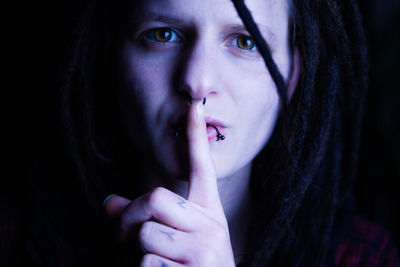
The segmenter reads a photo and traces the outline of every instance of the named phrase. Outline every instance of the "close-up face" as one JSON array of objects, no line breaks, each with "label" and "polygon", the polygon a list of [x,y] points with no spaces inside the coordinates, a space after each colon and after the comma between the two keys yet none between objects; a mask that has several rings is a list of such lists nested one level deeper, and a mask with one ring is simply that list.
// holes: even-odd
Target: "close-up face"
[{"label": "close-up face", "polygon": [[[190,100],[201,101],[206,97],[205,112],[210,148],[218,177],[223,178],[232,175],[250,163],[267,142],[274,128],[279,111],[279,97],[274,83],[261,56],[238,15],[230,0],[145,0],[138,3],[132,10],[131,16],[127,18],[119,56],[119,61],[122,68],[123,98],[123,109],[126,113],[133,112],[129,99],[133,97],[143,110],[144,128],[149,134],[151,148],[158,162],[170,177],[181,177],[184,169],[182,158],[186,157],[185,120]],[[287,82],[290,80],[292,57],[289,42],[289,9],[287,1],[269,0],[247,0],[246,3],[264,38],[268,43],[273,59]],[[129,131],[139,131],[140,127],[130,127],[129,114],[124,123]],[[226,139],[217,141],[215,126]],[[132,138],[136,135],[131,133]]]}]

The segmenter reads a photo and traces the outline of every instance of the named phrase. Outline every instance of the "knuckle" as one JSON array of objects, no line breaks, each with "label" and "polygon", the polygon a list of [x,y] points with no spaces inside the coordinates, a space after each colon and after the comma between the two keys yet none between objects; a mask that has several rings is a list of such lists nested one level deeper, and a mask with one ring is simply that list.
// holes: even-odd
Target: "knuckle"
[{"label": "knuckle", "polygon": [[157,266],[157,262],[158,264],[156,257],[152,254],[145,254],[142,259],[140,265],[142,267],[146,267]]},{"label": "knuckle", "polygon": [[190,253],[190,259],[194,261],[193,264],[197,266],[197,264],[203,266],[220,266],[221,252],[223,252],[225,247],[227,243],[230,243],[229,238],[229,233],[225,227],[224,228],[222,224],[216,223],[209,226],[207,232],[208,232],[208,236],[212,236],[212,238],[206,239],[202,239],[201,243],[196,246],[196,250]]},{"label": "knuckle", "polygon": [[[209,245],[213,245],[218,244],[222,241],[225,241],[228,237],[229,239],[229,231],[227,227],[218,222],[213,220],[213,221],[210,222],[210,221],[205,225],[203,225],[202,230],[202,231],[206,231],[208,233],[207,236],[212,236],[212,240],[213,242]],[[216,242],[213,241],[218,241]]]},{"label": "knuckle", "polygon": [[147,198],[147,204],[149,208],[153,208],[158,206],[165,198],[168,193],[168,190],[162,187],[157,187],[148,193]]},{"label": "knuckle", "polygon": [[199,254],[197,258],[197,259],[202,265],[207,266],[215,266],[216,261],[217,257],[217,250],[210,246],[203,245],[198,248],[198,252]]},{"label": "knuckle", "polygon": [[146,243],[150,238],[154,228],[154,222],[148,221],[144,223],[143,224],[138,233],[140,243],[143,245],[147,244]]}]

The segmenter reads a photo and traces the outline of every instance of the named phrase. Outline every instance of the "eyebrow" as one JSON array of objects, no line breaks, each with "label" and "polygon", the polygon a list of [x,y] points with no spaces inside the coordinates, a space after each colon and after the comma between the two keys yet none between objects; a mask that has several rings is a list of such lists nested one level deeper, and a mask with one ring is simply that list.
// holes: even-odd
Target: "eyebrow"
[{"label": "eyebrow", "polygon": [[144,11],[144,12],[140,14],[138,18],[136,20],[137,22],[148,21],[156,21],[165,23],[170,24],[179,25],[183,25],[185,21],[182,19],[181,18],[168,15],[164,14],[156,13],[152,11]]},{"label": "eyebrow", "polygon": [[[266,40],[275,40],[276,38],[276,37],[272,30],[268,27],[264,25],[258,24],[257,25],[261,32],[267,36]],[[239,31],[248,32],[247,28],[244,25],[240,24],[228,24],[224,27],[232,31]]]}]

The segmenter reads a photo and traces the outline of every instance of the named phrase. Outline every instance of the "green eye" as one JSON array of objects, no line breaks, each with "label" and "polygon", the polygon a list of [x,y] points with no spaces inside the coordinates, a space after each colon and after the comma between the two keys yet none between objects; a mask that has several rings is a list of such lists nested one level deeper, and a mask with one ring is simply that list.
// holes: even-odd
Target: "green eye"
[{"label": "green eye", "polygon": [[251,37],[245,36],[240,36],[236,38],[236,44],[240,49],[247,50],[251,50],[255,48],[256,46],[255,42],[254,41]]}]

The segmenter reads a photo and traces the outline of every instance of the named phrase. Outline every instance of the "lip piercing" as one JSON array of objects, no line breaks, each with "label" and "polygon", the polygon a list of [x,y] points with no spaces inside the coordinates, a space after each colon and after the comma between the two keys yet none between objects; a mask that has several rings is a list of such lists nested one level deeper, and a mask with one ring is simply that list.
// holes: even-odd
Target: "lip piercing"
[{"label": "lip piercing", "polygon": [[[217,132],[217,140],[215,141],[223,140],[221,141],[225,140],[225,136],[221,134],[216,126],[212,125],[209,126],[212,126]],[[176,129],[175,136],[173,137],[177,138],[181,133],[183,129],[181,128],[183,127],[179,127]]]},{"label": "lip piercing", "polygon": [[225,136],[221,134],[217,128],[215,127],[217,126],[211,125],[217,132],[218,133],[217,136],[217,140],[215,141],[224,140],[225,140]]}]

